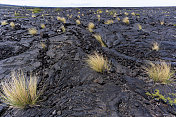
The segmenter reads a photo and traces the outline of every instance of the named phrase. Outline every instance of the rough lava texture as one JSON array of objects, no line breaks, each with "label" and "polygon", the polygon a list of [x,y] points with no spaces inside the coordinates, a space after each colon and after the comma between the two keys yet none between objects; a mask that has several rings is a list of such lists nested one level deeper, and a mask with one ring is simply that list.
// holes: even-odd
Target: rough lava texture
[{"label": "rough lava texture", "polygon": [[[7,20],[8,23],[13,22],[17,25],[12,29],[9,24],[4,26],[0,25],[0,80],[9,78],[11,70],[23,69],[27,74],[34,73],[39,77],[38,89],[45,89],[36,106],[32,107],[27,107],[21,110],[10,107],[4,104],[0,105],[0,116],[5,117],[91,117],[176,117],[176,106],[163,101],[154,99],[147,95],[146,92],[151,92],[157,89],[163,91],[163,95],[169,93],[175,93],[176,87],[174,83],[166,85],[156,84],[147,76],[142,67],[147,65],[148,61],[155,61],[164,60],[171,63],[173,69],[175,69],[176,63],[176,25],[176,7],[169,8],[64,8],[60,9],[52,8],[45,8],[40,12],[35,14],[36,17],[32,17],[32,12],[25,7],[14,7],[0,6],[0,21]],[[110,72],[101,74],[91,70],[85,62],[87,55],[95,51],[101,53],[109,59],[112,66]],[[101,44],[91,35],[98,32],[102,37],[103,41],[108,47],[101,47]],[[28,34],[28,29],[34,27],[38,30],[38,34],[33,36]],[[161,45],[159,51],[155,51],[151,50],[153,42],[157,42]],[[93,22],[95,26],[92,34],[86,29],[89,22]],[[121,20],[119,21],[109,13],[105,13],[106,10],[118,13],[117,15]],[[122,19],[126,17],[125,12],[129,13],[128,17],[130,22],[129,25],[123,23]],[[67,22],[64,24],[57,20],[57,16],[65,17]],[[103,11],[100,15],[100,21],[98,21],[96,11],[99,9]],[[114,20],[114,24],[104,24],[105,21],[110,19]],[[63,33],[60,28],[63,24],[67,32]],[[14,16],[14,11],[20,12],[20,16]],[[47,27],[45,29],[39,28],[42,23]],[[76,25],[76,19],[81,21],[81,25]],[[142,30],[138,30],[137,24],[142,25]],[[136,12],[136,16],[131,15],[132,12]],[[72,18],[67,17],[68,13]],[[161,26],[161,21],[165,22]],[[80,19],[76,16],[80,15]]]}]

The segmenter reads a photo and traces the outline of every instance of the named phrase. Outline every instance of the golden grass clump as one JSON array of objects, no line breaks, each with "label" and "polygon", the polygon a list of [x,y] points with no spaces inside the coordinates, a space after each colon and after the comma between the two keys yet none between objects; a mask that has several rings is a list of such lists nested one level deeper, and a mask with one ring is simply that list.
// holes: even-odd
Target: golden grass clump
[{"label": "golden grass clump", "polygon": [[34,35],[38,34],[37,33],[37,32],[36,28],[32,28],[28,29],[29,34]]},{"label": "golden grass clump", "polygon": [[101,73],[105,71],[109,71],[110,69],[109,63],[107,59],[106,59],[101,55],[97,54],[99,53],[94,53],[94,55],[88,55],[88,59],[85,61],[88,63],[89,67],[96,71],[96,72],[100,72]]},{"label": "golden grass clump", "polygon": [[175,72],[171,71],[171,65],[166,63],[167,62],[161,61],[160,64],[156,64],[155,62],[155,64],[151,62],[150,64],[151,66],[147,68],[145,68],[146,71],[150,78],[151,78],[156,82],[165,83],[163,84],[168,83],[169,79],[175,74],[173,73]]},{"label": "golden grass clump", "polygon": [[99,34],[95,34],[92,36],[94,36],[96,40],[100,43],[102,47],[106,47],[106,46],[102,40],[101,36]]},{"label": "golden grass clump", "polygon": [[138,28],[138,30],[142,30],[142,26],[139,24],[137,24]]},{"label": "golden grass clump", "polygon": [[43,49],[46,48],[46,43],[45,45],[42,41],[41,44],[41,46]]},{"label": "golden grass clump", "polygon": [[35,18],[37,16],[34,14],[32,14],[32,17]]},{"label": "golden grass clump", "polygon": [[68,17],[71,19],[73,15],[72,14]]},{"label": "golden grass clump", "polygon": [[77,15],[77,18],[80,19],[80,17],[81,16]]},{"label": "golden grass clump", "polygon": [[114,13],[113,15],[114,19],[117,15],[117,13]]},{"label": "golden grass clump", "polygon": [[90,22],[88,25],[88,28],[89,32],[93,32],[93,28],[95,27],[94,23]]},{"label": "golden grass clump", "polygon": [[156,42],[154,42],[152,48],[152,50],[158,51],[159,49],[159,44]]},{"label": "golden grass clump", "polygon": [[36,76],[30,76],[30,77],[28,80],[22,71],[18,72],[12,72],[11,79],[7,81],[3,82],[1,82],[2,87],[2,92],[0,93],[1,101],[13,107],[18,108],[24,108],[28,105],[35,105],[37,100],[41,94],[41,92],[38,92],[37,89],[37,84],[38,80]]},{"label": "golden grass clump", "polygon": [[15,23],[14,22],[10,22],[10,26],[14,29],[15,27]]},{"label": "golden grass clump", "polygon": [[98,20],[99,21],[100,21],[100,17],[102,17],[98,14],[97,16]]},{"label": "golden grass clump", "polygon": [[42,29],[46,28],[45,24],[42,24],[40,25]]},{"label": "golden grass clump", "polygon": [[8,24],[6,20],[2,21],[1,20],[1,25],[7,25]]},{"label": "golden grass clump", "polygon": [[98,9],[97,12],[97,14],[100,14],[104,12],[100,9]]},{"label": "golden grass clump", "polygon": [[63,17],[59,17],[58,15],[57,20],[58,20],[64,23],[66,23],[66,19]]},{"label": "golden grass clump", "polygon": [[108,20],[103,23],[105,24],[113,24],[115,22],[112,20]]},{"label": "golden grass clump", "polygon": [[163,25],[164,25],[164,21],[161,21],[160,24]]},{"label": "golden grass clump", "polygon": [[131,14],[131,15],[135,16],[136,15],[133,11]]},{"label": "golden grass clump", "polygon": [[63,24],[61,27],[62,32],[66,32],[66,30]]},{"label": "golden grass clump", "polygon": [[76,24],[78,25],[81,24],[80,20],[76,20]]},{"label": "golden grass clump", "polygon": [[122,22],[126,24],[129,24],[130,22],[129,23],[129,19],[130,18],[126,17],[124,18],[123,18]]},{"label": "golden grass clump", "polygon": [[124,13],[127,17],[128,13],[127,12]]},{"label": "golden grass clump", "polygon": [[120,21],[120,18],[119,17],[115,18],[119,21]]},{"label": "golden grass clump", "polygon": [[17,13],[15,10],[14,16],[20,16],[20,13]]}]

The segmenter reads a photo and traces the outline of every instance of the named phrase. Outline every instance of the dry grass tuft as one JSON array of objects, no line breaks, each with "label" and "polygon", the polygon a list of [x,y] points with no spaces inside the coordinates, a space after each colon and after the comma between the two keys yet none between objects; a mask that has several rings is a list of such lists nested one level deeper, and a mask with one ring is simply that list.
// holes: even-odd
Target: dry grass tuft
[{"label": "dry grass tuft", "polygon": [[119,17],[115,18],[119,21],[120,21],[120,18]]},{"label": "dry grass tuft", "polygon": [[100,21],[100,17],[102,17],[98,14],[97,16],[98,20],[99,21]]},{"label": "dry grass tuft", "polygon": [[76,20],[76,24],[79,25],[81,24],[80,20]]},{"label": "dry grass tuft", "polygon": [[15,23],[14,22],[10,22],[10,26],[14,29],[15,27]]},{"label": "dry grass tuft", "polygon": [[62,32],[66,32],[66,30],[63,24],[61,27]]},{"label": "dry grass tuft", "polygon": [[34,14],[32,14],[32,17],[35,18],[37,16]]},{"label": "dry grass tuft", "polygon": [[127,17],[128,13],[127,12],[124,13]]},{"label": "dry grass tuft", "polygon": [[97,54],[99,53],[94,53],[94,55],[88,55],[88,59],[85,61],[88,63],[89,67],[96,71],[96,72],[100,72],[101,73],[105,71],[109,71],[110,69],[109,63],[107,59],[106,59],[101,55]]},{"label": "dry grass tuft", "polygon": [[80,15],[77,15],[77,18],[80,19]]},{"label": "dry grass tuft", "polygon": [[42,41],[41,44],[41,46],[43,49],[46,48],[46,43],[45,45]]},{"label": "dry grass tuft", "polygon": [[71,19],[73,15],[72,14],[68,16],[69,18],[70,19]]},{"label": "dry grass tuft", "polygon": [[142,30],[142,26],[139,24],[137,24],[138,28],[138,30]]},{"label": "dry grass tuft", "polygon": [[164,84],[167,83],[168,83],[169,79],[175,74],[173,73],[175,72],[171,71],[171,65],[166,63],[167,62],[161,61],[160,64],[158,64],[150,63],[151,66],[147,68],[145,68],[146,71],[150,78],[152,78],[155,82],[159,82]]},{"label": "dry grass tuft", "polygon": [[122,22],[126,24],[129,24],[129,19],[130,18],[126,17],[124,18],[123,18]]},{"label": "dry grass tuft", "polygon": [[40,25],[42,29],[46,28],[45,24],[42,24]]},{"label": "dry grass tuft", "polygon": [[58,20],[64,23],[66,23],[66,19],[63,17],[59,17],[58,15],[57,20]]},{"label": "dry grass tuft", "polygon": [[158,51],[159,49],[159,44],[156,42],[154,42],[152,48],[152,50]]},{"label": "dry grass tuft", "polygon": [[89,32],[93,32],[93,28],[96,26],[91,22],[88,24],[88,28]]},{"label": "dry grass tuft", "polygon": [[166,22],[162,21],[160,23],[161,25],[165,25],[163,24]]},{"label": "dry grass tuft", "polygon": [[11,79],[9,81],[3,82],[1,83],[2,87],[2,93],[0,93],[1,101],[13,107],[18,108],[24,108],[28,105],[35,105],[37,100],[39,97],[41,93],[37,92],[37,81],[38,83],[37,77],[33,76],[34,77],[30,76],[30,79],[26,79],[26,77],[22,71],[18,72],[12,72]]},{"label": "dry grass tuft", "polygon": [[8,24],[6,20],[2,21],[1,20],[1,25],[7,25]]},{"label": "dry grass tuft", "polygon": [[108,20],[103,23],[105,24],[113,24],[115,22],[112,20]]},{"label": "dry grass tuft", "polygon": [[131,15],[135,16],[136,15],[133,11],[131,14]]},{"label": "dry grass tuft", "polygon": [[114,19],[117,15],[117,13],[114,13],[113,15]]},{"label": "dry grass tuft", "polygon": [[95,34],[92,36],[94,36],[96,40],[100,43],[102,47],[106,47],[106,46],[102,40],[101,36],[99,34]]},{"label": "dry grass tuft", "polygon": [[28,29],[29,34],[34,35],[38,34],[37,33],[37,32],[36,28],[32,28]]}]

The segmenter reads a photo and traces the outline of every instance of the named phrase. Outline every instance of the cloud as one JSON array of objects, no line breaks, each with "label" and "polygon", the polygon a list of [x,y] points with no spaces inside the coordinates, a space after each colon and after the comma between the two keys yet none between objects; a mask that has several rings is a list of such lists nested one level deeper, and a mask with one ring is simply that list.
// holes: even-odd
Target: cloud
[{"label": "cloud", "polygon": [[49,7],[139,7],[156,6],[176,6],[176,0],[0,0],[0,4],[20,5],[31,6]]}]

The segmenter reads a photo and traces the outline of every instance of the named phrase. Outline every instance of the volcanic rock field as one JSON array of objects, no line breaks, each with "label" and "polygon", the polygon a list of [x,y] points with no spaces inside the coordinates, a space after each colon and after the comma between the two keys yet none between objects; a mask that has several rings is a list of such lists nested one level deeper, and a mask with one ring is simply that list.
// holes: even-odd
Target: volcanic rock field
[{"label": "volcanic rock field", "polygon": [[[161,91],[159,93],[167,98],[170,97],[173,101],[176,97],[175,74],[172,78],[173,82],[168,84],[155,83],[145,72],[144,67],[148,65],[149,61],[156,62],[165,61],[171,64],[173,71],[176,67],[176,7],[156,8],[39,8],[36,13],[33,7],[0,6],[0,21],[6,21],[6,25],[0,25],[0,81],[10,78],[11,71],[21,69],[29,76],[31,72],[38,77],[38,89],[44,89],[43,93],[35,106],[22,109],[13,108],[6,104],[1,103],[0,108],[0,116],[5,117],[176,117],[176,103],[171,104],[168,102],[146,94],[153,93],[157,90]],[[111,68],[108,72],[98,73],[90,68],[86,62],[87,56],[92,54],[96,52],[107,58],[111,65]],[[102,47],[100,43],[95,38],[93,34],[100,34],[106,47]],[[92,33],[88,29],[88,25],[91,21],[95,25]],[[27,31],[31,28],[37,29],[37,34],[32,35]],[[158,51],[152,49],[152,45],[157,42],[160,46]],[[65,23],[56,19],[58,16],[66,19]],[[129,24],[122,21],[126,16],[129,20]],[[14,21],[15,26],[13,29],[9,24]],[[108,24],[104,23],[108,20],[114,21]],[[76,24],[76,20],[80,20],[80,24]],[[45,28],[41,28],[41,24],[45,24]],[[61,27],[64,26],[65,32]]]}]

